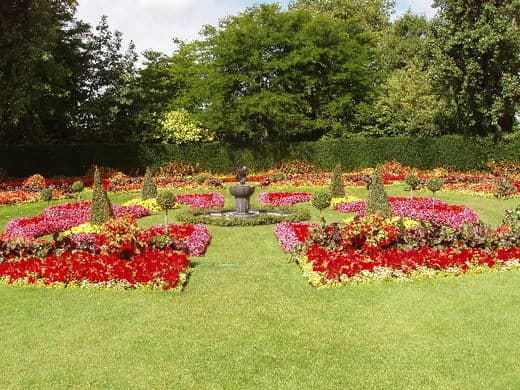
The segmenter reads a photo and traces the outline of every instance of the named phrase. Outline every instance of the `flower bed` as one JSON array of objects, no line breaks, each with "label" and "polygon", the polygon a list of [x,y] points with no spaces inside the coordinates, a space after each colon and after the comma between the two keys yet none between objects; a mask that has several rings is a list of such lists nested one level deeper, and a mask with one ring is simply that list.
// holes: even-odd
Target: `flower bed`
[{"label": "flower bed", "polygon": [[186,279],[189,268],[189,262],[185,253],[169,250],[147,250],[130,259],[122,259],[115,253],[107,254],[93,254],[81,251],[63,252],[57,255],[50,255],[43,258],[30,258],[14,262],[8,262],[0,263],[0,279],[9,284],[35,284],[73,286],[81,287],[90,286],[111,288],[110,287],[159,289],[169,290],[181,286]]},{"label": "flower bed", "polygon": [[[390,197],[389,200],[393,211],[395,215],[421,221],[428,221],[437,222],[444,225],[452,227],[459,227],[466,223],[475,224],[478,220],[478,215],[471,209],[464,206],[451,205],[439,199],[427,198],[414,198]],[[354,212],[361,216],[365,215],[366,201],[361,200],[336,204],[334,210],[345,212]]]},{"label": "flower bed", "polygon": [[[5,234],[10,237],[16,237],[33,238],[56,233],[66,230],[89,220],[91,201],[79,201],[48,207],[35,217],[29,218],[17,218],[10,221],[7,225],[5,230]],[[126,206],[112,205],[115,217],[121,217],[125,215],[130,215],[139,218],[150,215],[149,210],[141,206]]]},{"label": "flower bed", "polygon": [[274,206],[276,207],[293,205],[293,204],[306,202],[310,201],[312,195],[308,192],[262,192],[258,194],[258,198],[261,204],[264,205]]},{"label": "flower bed", "polygon": [[200,193],[196,194],[180,194],[175,196],[176,201],[181,204],[189,205],[193,208],[205,208],[203,209],[212,208],[218,208],[224,206],[224,195],[217,193],[211,193],[205,194]]},{"label": "flower bed", "polygon": [[378,281],[395,280],[409,280],[440,276],[507,269],[520,267],[520,232],[504,225],[492,230],[479,224],[471,231],[446,227],[434,223],[424,222],[419,226],[404,229],[394,220],[390,220],[377,216],[369,216],[357,219],[346,225],[332,225],[322,228],[315,225],[296,223],[281,223],[276,226],[275,234],[283,250],[298,254],[298,262],[306,278],[310,284],[317,287],[356,284]]},{"label": "flower bed", "polygon": [[280,222],[275,227],[275,235],[279,244],[286,253],[289,253],[295,251],[297,247],[303,245],[311,236],[311,228],[317,228],[319,225],[307,222]]},{"label": "flower bed", "polygon": [[74,234],[57,241],[12,239],[4,237],[0,240],[0,280],[9,284],[38,284],[42,285],[112,287],[158,289],[181,288],[189,272],[189,263],[187,255],[199,256],[204,254],[211,237],[209,230],[203,225],[173,224],[139,230],[133,218],[125,217],[118,220],[112,220],[101,227],[99,234]]}]

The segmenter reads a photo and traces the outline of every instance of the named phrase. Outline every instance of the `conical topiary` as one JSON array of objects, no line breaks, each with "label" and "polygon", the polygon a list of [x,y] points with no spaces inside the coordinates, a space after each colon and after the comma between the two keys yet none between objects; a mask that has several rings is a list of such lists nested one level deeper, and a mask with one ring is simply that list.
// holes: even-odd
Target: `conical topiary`
[{"label": "conical topiary", "polygon": [[385,191],[382,179],[382,167],[377,167],[372,177],[371,182],[369,189],[366,211],[367,215],[379,214],[385,217],[389,217],[393,215],[393,213],[389,202],[388,197]]},{"label": "conical topiary", "polygon": [[145,173],[143,186],[141,194],[142,199],[144,200],[154,198],[158,197],[157,196],[157,188],[153,180],[152,170],[149,168],[147,168]]},{"label": "conical topiary", "polygon": [[330,185],[330,192],[332,197],[335,198],[340,198],[345,196],[345,190],[343,182],[342,175],[341,165],[337,164],[332,174]]},{"label": "conical topiary", "polygon": [[110,201],[106,192],[103,188],[99,171],[96,166],[94,176],[94,183],[93,188],[92,201],[89,220],[91,224],[97,225],[101,225],[105,223],[109,220],[114,217],[114,216]]}]

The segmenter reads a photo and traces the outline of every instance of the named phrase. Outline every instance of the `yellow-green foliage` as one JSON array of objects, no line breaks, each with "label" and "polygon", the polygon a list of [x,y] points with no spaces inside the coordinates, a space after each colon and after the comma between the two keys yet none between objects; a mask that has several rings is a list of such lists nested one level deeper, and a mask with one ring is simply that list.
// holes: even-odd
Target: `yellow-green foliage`
[{"label": "yellow-green foliage", "polygon": [[[157,198],[151,198],[144,200],[140,198],[135,198],[124,203],[123,206],[133,206],[137,205],[142,206],[148,209],[152,212],[159,212],[163,210],[158,204],[157,202]],[[178,208],[179,206],[176,202],[172,208]]]},{"label": "yellow-green foliage", "polygon": [[212,139],[211,135],[208,130],[201,128],[190,116],[186,111],[170,111],[165,113],[159,121],[159,127],[154,132],[147,135],[145,140],[155,141],[159,141],[163,143],[168,143],[183,144],[195,141],[207,141]]}]

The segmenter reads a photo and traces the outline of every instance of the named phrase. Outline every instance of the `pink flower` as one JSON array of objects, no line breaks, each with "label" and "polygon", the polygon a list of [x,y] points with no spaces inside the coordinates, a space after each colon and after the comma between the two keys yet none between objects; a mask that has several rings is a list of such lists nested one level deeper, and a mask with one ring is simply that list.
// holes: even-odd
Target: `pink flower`
[{"label": "pink flower", "polygon": [[[421,221],[427,221],[436,222],[450,227],[457,228],[466,223],[474,224],[478,222],[478,216],[473,210],[465,206],[451,205],[439,199],[427,198],[416,198],[390,197],[389,200],[393,211],[395,215]],[[366,201],[357,201],[338,204],[334,206],[334,210],[345,212],[355,212],[360,216],[365,215]]]},{"label": "pink flower", "polygon": [[217,193],[210,193],[208,194],[181,194],[175,196],[177,202],[183,204],[189,205],[195,208],[209,208],[224,207],[224,195]]}]

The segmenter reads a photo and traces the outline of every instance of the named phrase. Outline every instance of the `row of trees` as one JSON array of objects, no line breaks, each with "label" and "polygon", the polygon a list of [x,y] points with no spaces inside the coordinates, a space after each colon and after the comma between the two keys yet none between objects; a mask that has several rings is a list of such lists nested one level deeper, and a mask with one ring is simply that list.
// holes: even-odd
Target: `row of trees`
[{"label": "row of trees", "polygon": [[0,132],[6,142],[112,142],[116,141],[185,142],[192,140],[220,140],[238,143],[273,141],[293,141],[357,135],[382,136],[458,133],[470,135],[497,135],[513,132],[518,122],[520,95],[520,4],[517,0],[468,2],[461,0],[436,0],[437,16],[431,20],[408,12],[391,23],[393,3],[388,0],[295,0],[286,12],[276,5],[259,5],[221,20],[217,26],[204,26],[199,40],[191,42],[176,41],[176,49],[172,55],[151,51],[144,52],[144,67],[136,68],[137,57],[132,46],[123,51],[120,32],[111,32],[104,18],[95,29],[74,17],[76,3],[72,0],[11,0],[0,4]]}]

